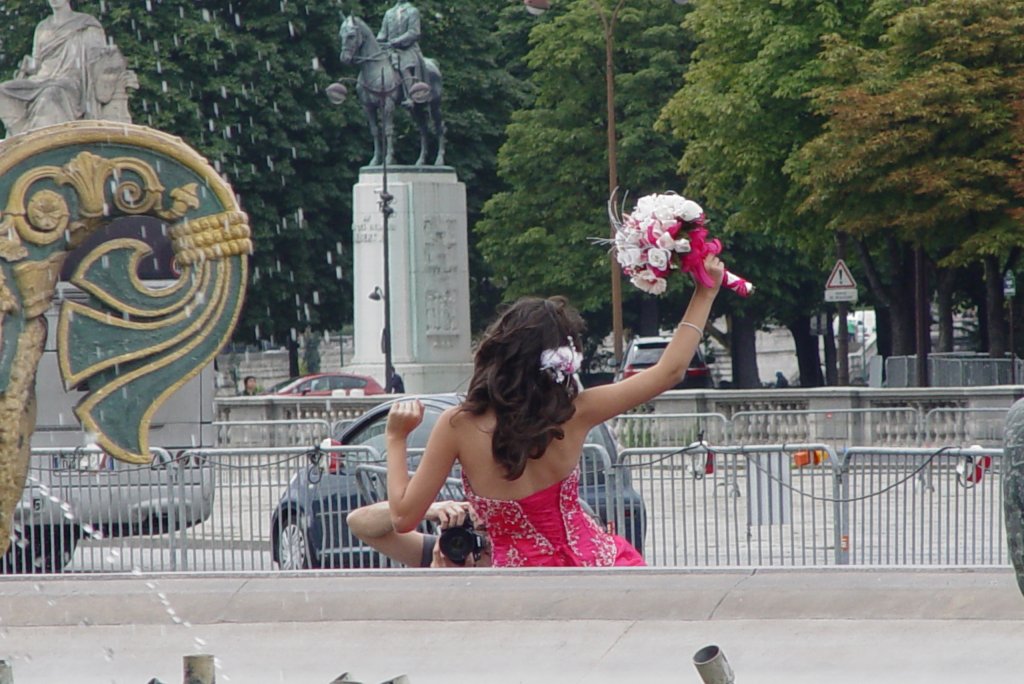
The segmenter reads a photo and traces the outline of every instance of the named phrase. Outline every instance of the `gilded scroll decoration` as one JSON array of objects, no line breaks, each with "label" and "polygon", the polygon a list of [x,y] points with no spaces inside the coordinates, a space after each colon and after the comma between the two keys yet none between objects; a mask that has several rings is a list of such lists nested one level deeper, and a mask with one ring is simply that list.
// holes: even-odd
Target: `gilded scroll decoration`
[{"label": "gilded scroll decoration", "polygon": [[63,196],[54,191],[44,189],[34,194],[28,203],[27,212],[28,219],[35,227],[44,232],[61,232],[67,228],[70,218],[70,212],[66,201]]},{"label": "gilded scroll decoration", "polygon": [[[52,166],[37,167],[23,174],[13,184],[0,226],[0,231],[16,231],[22,240],[37,245],[49,245],[62,237],[68,227],[73,232],[94,227],[95,222],[108,219],[111,214],[111,206],[124,215],[154,215],[169,221],[178,220],[200,205],[197,183],[189,183],[170,191],[170,207],[164,207],[164,187],[152,166],[143,160],[126,157],[105,158],[90,152],[81,152],[62,167]],[[72,188],[77,196],[77,221],[71,222],[66,198],[54,189],[45,188],[32,192],[36,184],[45,181]]]}]

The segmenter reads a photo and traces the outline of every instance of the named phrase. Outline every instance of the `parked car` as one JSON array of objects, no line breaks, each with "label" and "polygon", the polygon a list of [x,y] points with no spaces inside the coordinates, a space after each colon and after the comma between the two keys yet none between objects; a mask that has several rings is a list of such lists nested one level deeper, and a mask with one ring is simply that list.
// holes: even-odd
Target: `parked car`
[{"label": "parked car", "polygon": [[292,396],[328,396],[337,394],[352,395],[376,395],[385,393],[385,389],[371,377],[349,373],[322,373],[304,376],[274,388],[268,394]]},{"label": "parked car", "polygon": [[[635,337],[628,345],[619,368],[613,381],[618,382],[656,364],[661,357],[670,340],[668,337]],[[709,389],[714,388],[714,381],[709,368],[702,352],[698,347],[685,374],[674,388],[679,389]]]},{"label": "parked car", "polygon": [[[320,465],[300,468],[293,476],[272,515],[272,557],[281,569],[297,569],[331,567],[380,567],[383,563],[381,556],[358,541],[347,528],[346,516],[352,510],[368,502],[360,496],[356,472],[361,463],[383,464],[386,453],[385,431],[387,415],[392,402],[385,402],[344,427],[333,437],[341,452],[325,452],[318,457]],[[600,461],[606,453],[612,465],[619,463],[618,446],[609,428],[603,424],[592,429],[587,438],[581,465],[580,497],[602,521],[609,521],[607,478]],[[627,469],[616,469],[616,475],[624,505],[624,528],[620,533],[638,548],[642,550],[646,524],[645,503],[632,485]],[[408,441],[410,451],[423,450],[432,429],[442,412],[458,403],[461,398],[453,394],[418,396],[425,409],[423,422],[410,434]],[[416,460],[414,455],[409,461],[414,469]]]},{"label": "parked car", "polygon": [[60,572],[70,560],[80,539],[91,536],[116,537],[160,534],[193,526],[205,521],[212,514],[215,486],[213,467],[209,463],[173,456],[166,449],[152,448],[153,460],[150,465],[135,465],[115,460],[97,446],[58,450],[34,449],[27,482],[14,514],[14,538],[7,553],[0,560],[0,572]]}]

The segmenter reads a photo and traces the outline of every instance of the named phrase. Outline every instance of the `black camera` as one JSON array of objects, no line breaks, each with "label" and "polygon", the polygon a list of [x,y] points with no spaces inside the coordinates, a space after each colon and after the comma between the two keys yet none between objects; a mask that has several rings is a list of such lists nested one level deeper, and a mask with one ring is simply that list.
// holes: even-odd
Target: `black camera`
[{"label": "black camera", "polygon": [[449,561],[463,566],[471,555],[478,560],[480,555],[485,549],[485,538],[475,530],[471,520],[467,518],[462,525],[445,529],[441,532],[439,540],[440,551]]}]

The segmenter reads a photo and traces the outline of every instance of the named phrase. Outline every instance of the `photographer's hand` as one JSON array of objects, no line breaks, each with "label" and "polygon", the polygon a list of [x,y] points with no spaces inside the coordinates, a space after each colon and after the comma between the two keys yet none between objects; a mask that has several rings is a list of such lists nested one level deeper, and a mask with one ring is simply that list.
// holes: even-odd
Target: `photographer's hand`
[{"label": "photographer's hand", "polygon": [[432,504],[425,515],[425,519],[437,523],[440,529],[442,530],[463,525],[468,516],[469,504],[465,502],[451,501],[442,501]]}]

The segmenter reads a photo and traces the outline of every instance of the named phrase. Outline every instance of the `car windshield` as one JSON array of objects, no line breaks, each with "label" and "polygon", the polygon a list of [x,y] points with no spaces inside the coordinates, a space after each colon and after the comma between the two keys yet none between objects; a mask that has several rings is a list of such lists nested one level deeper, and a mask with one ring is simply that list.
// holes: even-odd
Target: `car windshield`
[{"label": "car windshield", "polygon": [[[371,420],[355,432],[347,436],[344,440],[345,445],[357,445],[373,447],[382,458],[386,455],[386,440],[385,433],[388,414],[390,404],[387,409],[383,409]],[[418,452],[409,455],[410,467],[414,467],[420,457],[421,450],[425,448],[428,438],[442,411],[440,407],[426,404],[422,423],[409,435],[407,442],[408,448]]]},{"label": "car windshield", "polygon": [[663,354],[665,347],[664,345],[659,345],[655,346],[639,346],[635,349],[631,363],[634,366],[650,366],[655,364]]},{"label": "car windshield", "polygon": [[292,383],[296,382],[297,378],[290,378],[274,384],[265,391],[265,393],[275,393],[280,391]]}]

